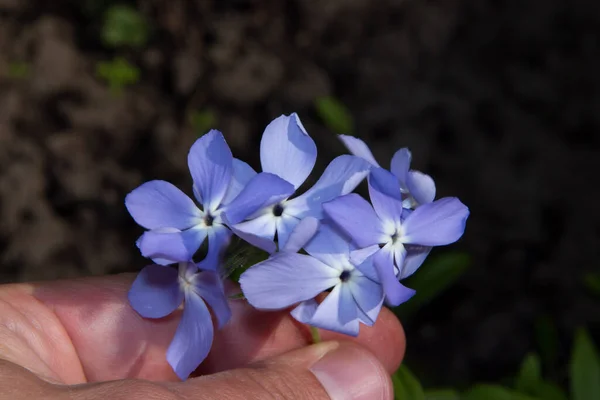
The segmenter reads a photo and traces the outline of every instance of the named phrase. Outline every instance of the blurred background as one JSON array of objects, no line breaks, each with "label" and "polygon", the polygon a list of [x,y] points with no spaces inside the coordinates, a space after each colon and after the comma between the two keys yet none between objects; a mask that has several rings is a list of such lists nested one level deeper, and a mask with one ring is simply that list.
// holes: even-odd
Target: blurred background
[{"label": "blurred background", "polygon": [[[316,173],[344,149],[334,134],[349,133],[364,139],[384,166],[397,149],[407,146],[413,151],[413,167],[434,176],[440,196],[457,196],[472,209],[465,235],[456,245],[436,249],[425,266],[406,284],[419,290],[419,296],[398,309],[408,336],[407,369],[395,382],[419,391],[415,376],[425,388],[453,388],[462,392],[478,383],[498,383],[539,399],[564,399],[558,387],[576,399],[598,400],[592,380],[579,389],[573,389],[573,374],[580,370],[600,372],[591,344],[600,331],[600,208],[591,201],[599,192],[597,173],[600,169],[600,3],[594,0],[137,0],[0,0],[0,281],[7,282],[64,278],[139,270],[145,263],[133,243],[141,231],[123,208],[124,195],[144,181],[164,178],[191,192],[186,159],[190,144],[210,128],[219,128],[225,135],[235,155],[258,167],[258,144],[265,125],[276,116],[296,111],[320,150]],[[427,392],[430,399],[457,399],[454,391]],[[493,386],[479,387],[483,399],[518,397],[492,397]],[[579,396],[589,389],[596,397]]]}]

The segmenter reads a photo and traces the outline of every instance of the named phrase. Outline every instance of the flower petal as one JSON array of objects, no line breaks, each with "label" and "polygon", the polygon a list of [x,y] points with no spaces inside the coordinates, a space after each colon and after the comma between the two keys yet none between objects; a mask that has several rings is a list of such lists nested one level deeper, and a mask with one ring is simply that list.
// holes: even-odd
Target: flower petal
[{"label": "flower petal", "polygon": [[219,323],[218,328],[221,329],[230,319],[232,315],[224,290],[223,283],[218,274],[218,273],[211,271],[203,271],[196,275],[193,283],[195,290],[208,304],[211,308]]},{"label": "flower petal", "polygon": [[341,284],[335,286],[333,290],[329,293],[322,303],[318,306],[316,311],[308,324],[321,328],[353,336],[357,336],[359,332],[359,323],[357,310],[357,306],[351,293],[348,285]]},{"label": "flower petal", "polygon": [[300,218],[307,216],[312,216],[320,219],[323,218],[322,207],[322,203],[352,192],[368,174],[371,167],[370,164],[361,158],[348,155],[343,155],[336,158],[328,165],[323,174],[313,187],[308,190],[303,194],[293,199],[289,200],[286,204],[286,212]]},{"label": "flower petal", "polygon": [[351,261],[360,272],[365,276],[377,283],[381,283],[378,273],[373,263],[373,257],[376,252],[380,250],[378,245],[370,246],[370,253],[369,257],[363,259],[363,261],[359,263],[355,262],[358,259],[364,255],[360,254],[358,258],[355,253],[351,253]]},{"label": "flower petal", "polygon": [[339,282],[339,272],[314,258],[306,255],[294,253],[279,253],[268,259],[255,265],[243,273],[239,281],[243,292],[248,302],[256,308],[273,310],[285,308],[296,303],[310,299]]},{"label": "flower petal", "polygon": [[138,224],[147,229],[152,229],[170,227],[182,230],[195,225],[202,216],[202,212],[198,209],[192,200],[180,190],[169,182],[159,180],[155,180],[144,183],[127,195],[125,200],[125,204],[129,212],[133,218]]},{"label": "flower petal", "polygon": [[407,175],[409,171],[412,157],[411,151],[407,148],[401,148],[396,152],[392,158],[391,163],[390,171],[395,175],[400,182],[403,189],[406,190]]},{"label": "flower petal", "polygon": [[276,175],[269,173],[261,173],[254,176],[235,199],[227,206],[226,211],[227,218],[230,223],[235,224],[239,223],[261,209],[277,204],[294,193],[294,187],[289,183]]},{"label": "flower petal", "polygon": [[312,170],[316,161],[317,149],[313,140],[308,134],[301,123],[299,118],[295,112],[289,116],[283,115],[272,121],[266,128],[263,134],[260,147],[260,154],[262,170],[277,175],[293,185],[296,189],[304,182]]},{"label": "flower petal", "polygon": [[297,307],[292,310],[290,314],[298,321],[302,323],[309,324],[313,316],[316,311],[319,304],[316,300],[310,299],[299,303]]},{"label": "flower petal", "polygon": [[461,237],[464,232],[467,219],[469,215],[469,210],[458,198],[452,197],[446,197],[433,202],[421,205],[410,214],[403,223],[404,231],[403,243],[430,246],[446,245],[455,242]]},{"label": "flower petal", "polygon": [[391,306],[397,306],[409,300],[415,293],[415,291],[404,286],[399,282],[394,271],[394,265],[393,261],[394,253],[387,245],[374,255],[373,261],[383,287],[386,303]]},{"label": "flower petal", "polygon": [[285,213],[279,217],[276,222],[277,238],[278,248],[281,249],[285,247],[288,241],[288,239],[295,227],[299,224],[300,220],[292,216],[286,215]]},{"label": "flower petal", "polygon": [[371,246],[355,250],[351,250],[350,255],[350,260],[353,265],[357,266],[363,263],[376,252],[380,249],[378,245],[373,245]]},{"label": "flower petal", "polygon": [[404,264],[400,270],[398,277],[401,280],[406,278],[412,275],[423,263],[431,251],[432,247],[428,246],[410,245],[405,245],[407,252],[405,257]]},{"label": "flower petal", "polygon": [[170,314],[182,303],[184,295],[179,286],[177,269],[158,265],[149,265],[142,269],[134,281],[128,293],[128,298],[131,305],[134,310],[143,317],[148,318],[161,318]]},{"label": "flower petal", "polygon": [[[246,242],[271,254],[277,250],[277,246],[274,240],[276,222],[274,216],[266,214],[254,219],[237,225],[229,224],[226,215],[223,215],[223,220],[235,235],[246,241]],[[261,233],[259,235],[253,232]]]},{"label": "flower petal", "polygon": [[233,158],[232,167],[232,177],[228,188],[221,202],[223,205],[229,204],[233,199],[237,197],[250,180],[257,174],[251,166],[244,162],[236,158]]},{"label": "flower petal", "polygon": [[167,264],[175,262],[180,262],[189,261],[207,236],[207,232],[205,228],[194,228],[179,232],[170,232],[148,231],[143,234],[138,241],[138,246],[143,256],[154,259],[164,259]]},{"label": "flower petal", "polygon": [[347,284],[357,305],[369,320],[370,324],[375,323],[382,306],[384,299],[384,295],[382,286],[365,276],[354,276]]},{"label": "flower petal", "polygon": [[230,241],[232,233],[225,225],[220,224],[216,224],[206,230],[208,231],[208,251],[206,257],[197,265],[204,270],[211,270],[216,271],[219,267],[221,263],[223,255]]},{"label": "flower petal", "polygon": [[286,242],[282,248],[280,244],[280,251],[295,253],[305,246],[314,236],[319,229],[320,223],[316,218],[310,217],[306,217],[299,222],[293,229]]},{"label": "flower petal", "polygon": [[323,209],[326,215],[346,234],[360,247],[366,247],[380,243],[385,234],[382,228],[382,223],[369,203],[357,194],[353,193],[335,199],[328,202],[323,203]]},{"label": "flower petal", "polygon": [[350,153],[367,161],[373,166],[380,167],[378,163],[375,159],[371,151],[364,141],[360,139],[353,136],[347,135],[338,135],[338,137],[343,143],[346,147]]},{"label": "flower petal", "polygon": [[375,211],[381,220],[385,223],[392,223],[394,226],[400,224],[403,208],[401,195],[396,177],[389,172],[380,168],[372,170],[368,180],[369,184],[369,195]]},{"label": "flower petal", "polygon": [[215,130],[211,130],[196,141],[192,146],[188,155],[188,165],[196,188],[201,198],[197,201],[202,202],[205,211],[215,211],[220,204],[231,182],[233,157],[229,148],[221,132]]},{"label": "flower petal", "polygon": [[419,171],[411,170],[407,176],[406,185],[410,194],[415,199],[418,204],[423,204],[432,202],[435,199],[436,189],[435,183],[430,176]]},{"label": "flower petal", "polygon": [[211,316],[207,307],[202,298],[192,291],[187,291],[185,297],[185,304],[182,318],[175,333],[173,340],[167,350],[166,356],[167,360],[179,378],[183,380],[187,379],[192,372],[202,363],[208,354],[213,343],[214,330]]},{"label": "flower petal", "polygon": [[304,248],[308,254],[316,258],[325,264],[338,270],[343,271],[344,267],[349,261],[349,253],[350,249],[346,238],[343,238],[337,231],[327,224],[323,224],[317,233],[309,243]]}]

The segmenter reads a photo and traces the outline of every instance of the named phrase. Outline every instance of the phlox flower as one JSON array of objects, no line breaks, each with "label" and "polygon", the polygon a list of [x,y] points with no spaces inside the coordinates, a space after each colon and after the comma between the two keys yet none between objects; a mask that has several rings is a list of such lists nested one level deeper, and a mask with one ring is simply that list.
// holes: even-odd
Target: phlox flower
[{"label": "phlox flower", "polygon": [[216,272],[199,270],[196,264],[191,261],[183,261],[178,263],[178,269],[167,266],[153,264],[146,267],[138,274],[130,289],[128,296],[132,308],[144,318],[162,318],[174,312],[183,302],[184,306],[181,320],[166,353],[167,360],[179,378],[185,380],[200,364],[207,356],[212,345],[214,333],[212,318],[206,303],[211,307],[218,323],[218,328],[222,327],[229,321],[231,314],[223,288],[221,280]]},{"label": "phlox flower", "polygon": [[142,235],[137,243],[143,256],[151,258],[158,264],[166,264],[173,259],[190,259],[208,236],[208,254],[201,266],[204,269],[217,267],[220,255],[230,241],[231,233],[223,218],[223,212],[233,207],[237,212],[250,213],[254,212],[266,204],[288,197],[293,191],[293,186],[275,175],[267,173],[257,174],[245,163],[234,158],[222,134],[214,129],[195,141],[188,154],[188,165],[193,181],[193,194],[202,208],[197,207],[193,200],[169,182],[156,180],[144,183],[127,195],[125,202],[127,209],[138,224],[149,230]]},{"label": "phlox flower", "polygon": [[411,212],[403,208],[402,198],[396,189],[397,179],[390,172],[380,168],[373,168],[369,176],[369,193],[372,205],[357,194],[348,194],[323,204],[324,213],[352,239],[359,248],[367,248],[377,244],[380,248],[373,256],[373,261],[384,290],[388,304],[395,306],[411,298],[415,292],[398,282],[414,273],[424,260],[432,246],[446,245],[454,242],[462,236],[469,213],[469,209],[455,197],[448,197],[429,203],[423,204]]},{"label": "phlox flower", "polygon": [[[400,148],[394,155],[391,161],[390,170],[398,180],[401,192],[404,196],[404,208],[415,208],[422,204],[430,203],[435,199],[436,189],[435,183],[430,176],[419,171],[410,169],[410,165],[412,158],[412,154],[408,148]],[[364,141],[355,137],[347,135],[339,135],[340,139],[351,153],[366,160],[376,167],[381,167]]]},{"label": "phlox flower", "polygon": [[[248,302],[257,309],[266,310],[279,310],[297,304],[291,312],[292,316],[299,321],[313,326],[354,336],[359,334],[359,322],[369,326],[374,324],[380,311],[384,299],[383,290],[372,262],[372,254],[380,250],[376,245],[368,249],[354,250],[345,238],[328,225],[322,225],[317,233],[303,248],[308,255],[295,253],[303,240],[312,236],[306,232],[315,229],[316,224],[309,226],[310,217],[304,220],[297,226],[303,228],[306,224],[308,229],[295,229],[288,243],[293,241],[296,245],[288,247],[264,261],[253,266],[243,273],[240,279],[241,288]],[[316,296],[328,289],[332,290],[320,304],[315,300]],[[300,235],[303,239],[295,239]]]},{"label": "phlox flower", "polygon": [[[276,234],[279,248],[284,247],[294,227],[305,217],[323,218],[321,203],[351,192],[368,174],[370,166],[366,161],[358,157],[347,155],[337,157],[328,165],[323,174],[313,187],[295,198],[289,198],[305,181],[314,167],[317,155],[316,145],[303,126],[297,114],[293,113],[289,116],[283,115],[272,121],[266,128],[261,139],[260,158],[263,172],[275,174],[290,184],[294,189],[284,198],[274,198],[256,213],[247,209],[231,206],[225,215],[235,233],[269,252],[264,243],[272,242]],[[247,169],[247,179],[256,172]],[[265,239],[260,242],[255,240],[257,238]]]}]

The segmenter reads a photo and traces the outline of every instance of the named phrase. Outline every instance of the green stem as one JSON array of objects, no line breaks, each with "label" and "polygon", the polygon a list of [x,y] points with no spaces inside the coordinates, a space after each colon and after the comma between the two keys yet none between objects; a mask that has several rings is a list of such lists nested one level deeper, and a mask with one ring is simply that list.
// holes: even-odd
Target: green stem
[{"label": "green stem", "polygon": [[321,337],[318,328],[314,327],[315,326],[310,326],[311,336],[312,334],[312,340],[313,344],[316,344],[321,342]]}]

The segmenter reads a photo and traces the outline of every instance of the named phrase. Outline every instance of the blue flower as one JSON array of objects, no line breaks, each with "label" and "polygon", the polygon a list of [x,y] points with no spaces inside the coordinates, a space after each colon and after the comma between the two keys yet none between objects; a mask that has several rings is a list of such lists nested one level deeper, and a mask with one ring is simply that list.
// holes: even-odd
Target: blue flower
[{"label": "blue flower", "polygon": [[172,313],[184,302],[183,314],[173,339],[167,350],[167,360],[179,378],[184,380],[196,369],[209,353],[213,340],[214,330],[211,315],[205,301],[210,305],[218,322],[218,328],[222,327],[229,321],[231,314],[223,288],[222,283],[217,273],[213,271],[201,271],[192,261],[187,262],[179,262],[179,270],[169,267],[155,264],[145,267],[138,275],[133,283],[128,295],[131,306],[144,318],[162,318]]},{"label": "blue flower", "polygon": [[[295,245],[248,269],[240,278],[241,289],[249,303],[259,310],[279,310],[297,304],[290,314],[299,321],[317,327],[354,336],[358,335],[360,322],[369,326],[373,325],[377,318],[384,299],[383,290],[372,262],[372,254],[379,250],[377,245],[368,249],[354,250],[344,238],[328,225],[322,225],[317,233],[304,248],[308,255],[293,252],[302,242],[301,237],[305,239],[311,236],[308,232],[317,227],[308,217],[297,226],[304,228],[295,230],[290,237],[290,241],[294,241]],[[329,288],[333,289],[320,304],[314,298]]]},{"label": "blue flower", "polygon": [[157,263],[164,265],[174,259],[190,259],[208,236],[208,254],[200,266],[205,269],[216,268],[220,256],[230,240],[231,232],[227,227],[223,215],[224,211],[233,208],[238,212],[251,213],[274,201],[278,201],[289,196],[294,190],[293,186],[275,175],[267,173],[257,174],[245,163],[234,158],[222,134],[214,129],[195,141],[188,154],[188,166],[193,179],[193,192],[202,209],[198,208],[190,198],[172,184],[159,180],[150,181],[133,190],[125,199],[126,207],[136,222],[148,230],[137,242],[143,256],[151,258]]},{"label": "blue flower", "polygon": [[[288,116],[283,115],[275,119],[266,128],[261,139],[260,154],[262,168],[264,172],[275,174],[290,184],[294,189],[284,198],[271,198],[259,211],[255,212],[231,204],[225,216],[234,232],[257,246],[271,252],[274,247],[268,243],[273,241],[276,234],[279,248],[284,247],[292,231],[302,218],[308,217],[323,218],[321,203],[351,192],[368,174],[370,166],[366,161],[354,156],[344,155],[336,158],[331,162],[315,185],[303,194],[292,199],[288,199],[304,182],[314,167],[317,154],[316,145],[303,126],[298,116],[294,113]],[[255,196],[266,187],[255,187],[247,196]],[[247,170],[249,176],[257,172]],[[241,201],[247,200],[240,194]]]},{"label": "blue flower", "polygon": [[448,197],[429,203],[423,204],[411,212],[403,208],[402,198],[396,189],[397,181],[395,176],[381,168],[373,168],[369,177],[369,192],[372,205],[357,194],[348,194],[323,204],[324,213],[352,239],[359,248],[368,248],[376,244],[382,248],[373,255],[373,261],[384,290],[388,304],[395,306],[409,299],[415,292],[397,281],[410,276],[421,264],[432,246],[446,245],[454,242],[462,236],[470,210],[456,198]]},{"label": "blue flower", "polygon": [[[400,185],[400,190],[404,197],[404,208],[415,208],[422,204],[430,203],[435,199],[436,189],[435,183],[430,176],[419,171],[410,169],[412,155],[408,148],[402,148],[395,153],[391,161],[390,171],[396,176]],[[366,144],[361,140],[355,137],[346,135],[339,135],[340,140],[342,141],[351,153],[364,159],[376,167],[380,167]]]}]

